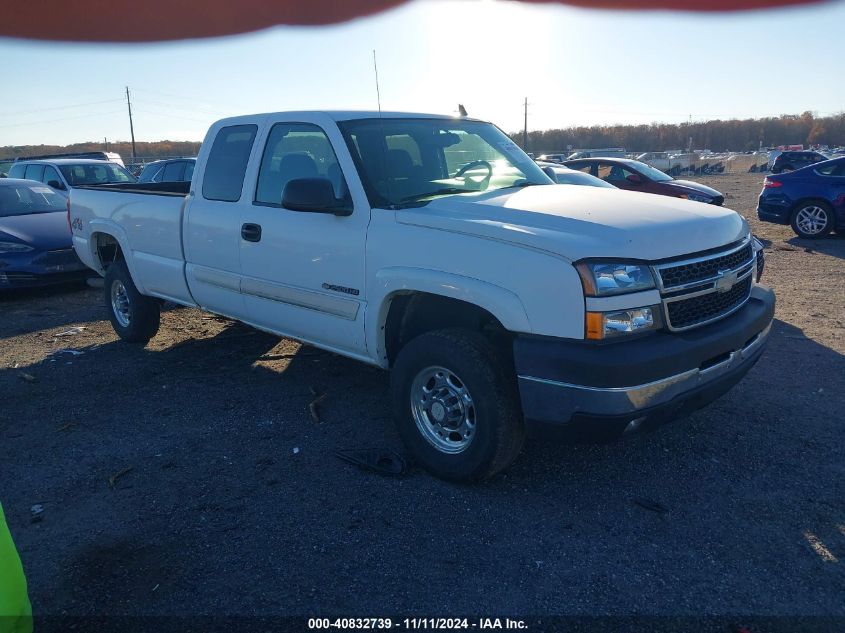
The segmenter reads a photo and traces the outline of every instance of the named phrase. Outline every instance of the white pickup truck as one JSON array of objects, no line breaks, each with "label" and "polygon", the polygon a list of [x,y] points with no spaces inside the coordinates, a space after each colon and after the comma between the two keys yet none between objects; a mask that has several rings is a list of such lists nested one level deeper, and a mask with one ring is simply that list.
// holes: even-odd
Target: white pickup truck
[{"label": "white pickup truck", "polygon": [[290,112],[235,117],[212,124],[201,149],[192,183],[102,185],[74,189],[67,208],[75,248],[82,261],[105,277],[105,298],[115,330],[125,341],[145,343],[157,333],[161,300],[197,307],[391,371],[392,403],[399,432],[414,458],[436,476],[463,481],[488,477],[509,465],[519,454],[527,429],[555,429],[566,437],[605,440],[646,429],[704,406],[738,382],[760,357],[773,319],[774,292],[758,283],[758,251],[744,219],[729,209],[661,196],[603,188],[557,185],[497,127],[483,121],[429,115],[367,112]]}]

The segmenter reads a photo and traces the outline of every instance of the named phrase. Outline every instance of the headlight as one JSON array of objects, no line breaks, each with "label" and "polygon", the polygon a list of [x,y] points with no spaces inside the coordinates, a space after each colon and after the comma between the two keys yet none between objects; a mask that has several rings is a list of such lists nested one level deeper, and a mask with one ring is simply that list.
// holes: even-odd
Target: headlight
[{"label": "headlight", "polygon": [[28,245],[16,242],[0,242],[0,253],[15,253],[28,252],[34,250],[34,248]]},{"label": "headlight", "polygon": [[712,197],[702,194],[689,193],[691,194],[683,194],[678,197],[685,199],[693,201],[705,203],[712,203]]},{"label": "headlight", "polygon": [[654,280],[649,266],[635,263],[597,262],[583,262],[576,265],[583,284],[585,295],[594,297],[632,293],[655,288]]},{"label": "headlight", "polygon": [[659,328],[660,324],[657,316],[659,312],[659,305],[609,312],[586,312],[586,339],[600,340],[623,335],[642,332]]}]

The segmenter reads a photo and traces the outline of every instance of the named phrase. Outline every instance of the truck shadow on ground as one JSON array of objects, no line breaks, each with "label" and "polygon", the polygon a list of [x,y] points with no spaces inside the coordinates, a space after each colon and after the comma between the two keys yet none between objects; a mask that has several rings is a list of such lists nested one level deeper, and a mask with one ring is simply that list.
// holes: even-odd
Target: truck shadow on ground
[{"label": "truck shadow on ground", "polygon": [[85,283],[73,283],[29,289],[0,290],[0,313],[3,317],[0,326],[0,339],[26,334],[40,330],[82,324],[87,321],[108,318],[101,300],[102,290],[89,288]]},{"label": "truck shadow on ground", "polygon": [[[195,613],[312,613],[316,603],[338,612],[369,610],[414,611],[432,603],[457,612],[524,609],[538,614],[571,602],[630,611],[645,600],[654,609],[672,609],[689,585],[707,604],[765,604],[771,591],[797,591],[794,579],[818,563],[794,526],[821,530],[841,519],[836,487],[819,489],[818,482],[834,482],[841,467],[841,399],[822,396],[845,391],[845,356],[808,338],[790,324],[777,321],[767,350],[758,364],[734,390],[705,409],[654,432],[611,445],[579,446],[530,442],[516,465],[487,482],[472,486],[450,485],[416,470],[407,478],[384,478],[335,460],[336,449],[382,446],[402,451],[390,419],[385,372],[305,346],[291,349],[291,343],[236,323],[224,323],[213,336],[184,340],[160,350],[115,342],[89,348],[69,365],[47,360],[21,368],[0,370],[0,391],[7,395],[0,423],[5,506],[27,569],[36,612],[82,614]],[[649,589],[655,578],[676,589],[662,601]],[[26,511],[33,502],[45,505],[44,519],[32,524]],[[308,409],[316,394],[326,394],[315,422]],[[451,588],[469,575],[480,580],[457,595]],[[501,577],[521,578],[521,592],[497,582]],[[785,565],[793,571],[781,588],[775,571]],[[719,582],[704,580],[715,559]],[[822,590],[814,582],[802,582],[811,596]],[[21,371],[34,376],[35,382],[22,381]]]}]

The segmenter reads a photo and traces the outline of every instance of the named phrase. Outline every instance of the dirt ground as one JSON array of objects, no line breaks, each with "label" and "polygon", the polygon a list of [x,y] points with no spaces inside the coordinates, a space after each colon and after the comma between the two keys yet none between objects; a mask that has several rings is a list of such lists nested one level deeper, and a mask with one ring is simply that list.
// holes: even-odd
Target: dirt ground
[{"label": "dirt ground", "polygon": [[[845,240],[841,235],[814,242],[795,238],[790,228],[757,222],[754,211],[763,176],[727,174],[700,179],[727,194],[726,204],[744,214],[766,245],[765,282],[777,289],[778,303],[773,336],[761,361],[733,391],[692,417],[613,445],[577,446],[531,441],[514,467],[481,486],[455,486],[413,469],[405,478],[387,478],[361,471],[335,458],[337,449],[367,447],[402,449],[389,416],[386,375],[378,370],[190,309],[167,309],[159,335],[144,349],[119,342],[107,320],[100,290],[80,287],[14,293],[0,298],[0,494],[27,573],[34,610],[40,615],[429,615],[624,615],[837,616],[845,624],[845,413]],[[315,394],[326,394],[316,423],[307,409]]]}]

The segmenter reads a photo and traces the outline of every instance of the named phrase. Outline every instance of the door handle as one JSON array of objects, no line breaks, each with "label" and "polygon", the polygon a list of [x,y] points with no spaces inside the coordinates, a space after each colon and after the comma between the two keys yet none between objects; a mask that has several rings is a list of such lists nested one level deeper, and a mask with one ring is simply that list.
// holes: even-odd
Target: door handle
[{"label": "door handle", "polygon": [[241,235],[244,241],[259,242],[261,239],[262,230],[260,225],[252,223],[244,223],[241,228]]}]

